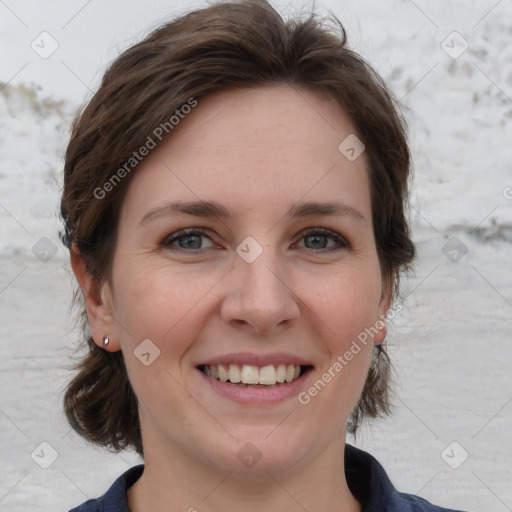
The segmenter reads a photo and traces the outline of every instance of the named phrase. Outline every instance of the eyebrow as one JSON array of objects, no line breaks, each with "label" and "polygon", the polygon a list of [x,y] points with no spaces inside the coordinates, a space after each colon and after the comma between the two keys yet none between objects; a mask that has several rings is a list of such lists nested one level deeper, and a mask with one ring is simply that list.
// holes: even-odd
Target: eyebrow
[{"label": "eyebrow", "polygon": [[[223,220],[231,220],[236,217],[236,213],[232,210],[215,201],[195,201],[183,202],[169,202],[158,206],[152,209],[144,215],[140,223],[142,225],[157,217],[183,214],[207,218],[213,218]],[[331,216],[350,216],[357,220],[366,224],[367,222],[363,215],[358,211],[352,207],[343,203],[335,202],[306,202],[292,205],[289,209],[285,216],[292,219],[299,218],[304,218],[318,215]]]}]

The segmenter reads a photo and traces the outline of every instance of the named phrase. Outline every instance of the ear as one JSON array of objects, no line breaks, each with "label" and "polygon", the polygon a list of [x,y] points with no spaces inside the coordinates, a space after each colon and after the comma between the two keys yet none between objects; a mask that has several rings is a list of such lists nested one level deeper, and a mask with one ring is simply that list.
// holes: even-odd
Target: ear
[{"label": "ear", "polygon": [[[70,250],[70,260],[72,269],[82,291],[86,303],[87,315],[93,339],[98,346],[109,351],[116,351],[121,349],[120,344],[117,334],[117,326],[113,312],[112,295],[110,285],[106,282],[100,282],[90,274],[76,244],[73,244]],[[103,341],[108,336],[109,342],[106,348]]]},{"label": "ear", "polygon": [[394,269],[389,279],[383,279],[381,295],[378,306],[378,312],[379,318],[376,322],[376,326],[379,332],[374,337],[374,344],[378,345],[382,343],[386,337],[387,333],[387,325],[385,317],[392,303],[393,293],[396,277],[396,273]]}]

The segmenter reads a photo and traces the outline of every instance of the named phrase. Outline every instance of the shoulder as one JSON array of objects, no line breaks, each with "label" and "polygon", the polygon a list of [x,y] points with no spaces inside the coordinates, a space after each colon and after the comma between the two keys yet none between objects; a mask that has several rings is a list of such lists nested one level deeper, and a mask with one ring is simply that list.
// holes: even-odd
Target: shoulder
[{"label": "shoulder", "polygon": [[462,512],[464,511],[443,508],[432,504],[424,499],[417,496],[403,493],[398,493],[399,497],[401,506],[400,510],[403,512]]},{"label": "shoulder", "polygon": [[142,474],[145,466],[142,464],[131,468],[120,476],[114,482],[104,495],[98,498],[89,500],[77,507],[68,512],[129,512],[126,495],[128,488],[138,480]]},{"label": "shoulder", "polygon": [[384,469],[376,459],[368,453],[347,444],[345,450],[345,468],[347,483],[351,491],[363,505],[363,512],[464,512],[459,510],[448,509],[433,505],[424,499],[417,496],[400,492],[394,487]]}]

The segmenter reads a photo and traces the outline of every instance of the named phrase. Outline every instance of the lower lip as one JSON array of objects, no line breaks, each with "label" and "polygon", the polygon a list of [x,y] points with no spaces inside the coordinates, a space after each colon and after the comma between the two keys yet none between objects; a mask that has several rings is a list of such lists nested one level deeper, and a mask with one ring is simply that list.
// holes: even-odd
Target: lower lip
[{"label": "lower lip", "polygon": [[297,397],[300,392],[305,388],[305,383],[311,372],[311,368],[297,379],[289,383],[283,384],[272,388],[261,386],[261,389],[247,388],[238,386],[229,382],[223,382],[208,376],[198,369],[198,372],[205,382],[208,385],[217,393],[235,402],[242,404],[273,404],[281,402],[293,397]]}]

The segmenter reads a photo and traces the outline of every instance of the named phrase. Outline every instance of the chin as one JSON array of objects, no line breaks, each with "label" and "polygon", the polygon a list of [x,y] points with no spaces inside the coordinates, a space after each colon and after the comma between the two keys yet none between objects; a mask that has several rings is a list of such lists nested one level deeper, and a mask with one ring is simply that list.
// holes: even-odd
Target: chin
[{"label": "chin", "polygon": [[308,450],[305,433],[301,435],[295,431],[293,435],[283,427],[282,432],[278,432],[280,427],[266,425],[265,428],[243,428],[243,434],[238,433],[232,438],[228,437],[225,445],[221,442],[215,444],[210,455],[210,462],[220,470],[238,475],[242,478],[262,476],[268,479],[268,473],[274,473],[285,472],[291,469],[301,462],[307,455]]}]

